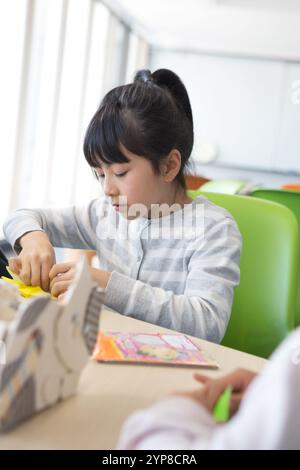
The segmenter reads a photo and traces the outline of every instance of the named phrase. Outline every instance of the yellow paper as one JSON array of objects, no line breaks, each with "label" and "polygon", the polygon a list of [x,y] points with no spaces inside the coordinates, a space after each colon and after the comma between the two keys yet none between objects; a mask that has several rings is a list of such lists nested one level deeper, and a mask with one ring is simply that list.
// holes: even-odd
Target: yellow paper
[{"label": "yellow paper", "polygon": [[21,295],[26,298],[43,295],[44,296],[49,296],[53,299],[55,299],[55,297],[51,296],[51,294],[44,291],[39,287],[37,286],[28,286],[21,281],[22,280],[11,279],[4,276],[2,276],[1,279],[14,285],[17,287]]}]

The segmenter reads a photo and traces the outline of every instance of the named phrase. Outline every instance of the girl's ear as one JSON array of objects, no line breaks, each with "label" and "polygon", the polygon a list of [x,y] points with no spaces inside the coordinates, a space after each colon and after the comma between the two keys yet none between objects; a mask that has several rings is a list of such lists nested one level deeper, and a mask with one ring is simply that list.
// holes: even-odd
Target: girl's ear
[{"label": "girl's ear", "polygon": [[181,153],[176,149],[172,149],[165,159],[163,163],[161,168],[162,174],[163,177],[165,182],[172,182],[176,177],[180,170],[181,166]]}]

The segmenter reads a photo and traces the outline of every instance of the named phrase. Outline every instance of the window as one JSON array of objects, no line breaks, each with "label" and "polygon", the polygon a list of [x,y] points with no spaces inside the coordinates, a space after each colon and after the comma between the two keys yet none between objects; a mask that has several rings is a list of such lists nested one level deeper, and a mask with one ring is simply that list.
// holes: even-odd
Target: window
[{"label": "window", "polygon": [[[14,167],[14,158],[17,148],[16,141],[19,113],[19,106],[23,96],[22,91],[22,85],[24,46],[26,42],[27,10],[27,0],[11,0],[6,2],[1,2],[0,7],[0,54],[2,64],[0,78],[0,118],[1,140],[0,158],[1,172],[1,190],[0,221],[3,221],[10,208],[10,204],[13,194],[17,188],[13,185]],[[2,224],[0,224],[0,231],[2,234]]]},{"label": "window", "polygon": [[106,6],[96,0],[11,0],[1,3],[0,51],[3,64],[1,76],[0,97],[1,102],[0,115],[1,134],[3,135],[1,153],[1,180],[3,193],[0,216],[2,222],[8,212],[18,207],[59,206],[86,202],[99,193],[100,189],[94,180],[83,155],[82,147],[85,130],[104,93],[113,87],[125,82],[130,70],[131,81],[135,67],[145,67],[148,58],[146,44],[132,33],[127,25],[110,13]]}]

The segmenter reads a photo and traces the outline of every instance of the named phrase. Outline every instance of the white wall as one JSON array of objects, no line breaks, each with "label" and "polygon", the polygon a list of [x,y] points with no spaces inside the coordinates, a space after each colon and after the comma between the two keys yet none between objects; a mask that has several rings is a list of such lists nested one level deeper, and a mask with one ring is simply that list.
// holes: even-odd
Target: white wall
[{"label": "white wall", "polygon": [[172,69],[182,78],[189,92],[194,114],[196,144],[193,156],[200,157],[202,144],[213,144],[217,150],[216,166],[225,167],[280,172],[299,172],[298,181],[300,177],[300,104],[293,104],[292,97],[295,92],[292,87],[296,79],[300,80],[300,63],[280,61],[232,57],[174,51],[153,48],[150,57],[150,70],[164,67]]}]

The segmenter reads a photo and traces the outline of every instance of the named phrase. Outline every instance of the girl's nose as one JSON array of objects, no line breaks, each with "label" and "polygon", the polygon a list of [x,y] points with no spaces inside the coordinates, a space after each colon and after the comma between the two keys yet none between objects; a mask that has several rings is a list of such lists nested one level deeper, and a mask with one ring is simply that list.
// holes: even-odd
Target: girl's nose
[{"label": "girl's nose", "polygon": [[106,196],[114,196],[118,194],[118,191],[116,187],[111,180],[111,178],[107,177],[105,177],[104,183],[104,187],[103,189]]}]

